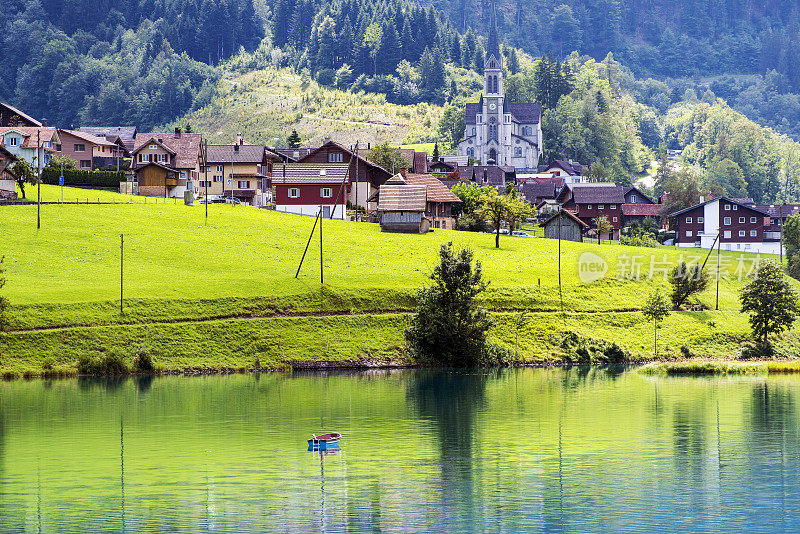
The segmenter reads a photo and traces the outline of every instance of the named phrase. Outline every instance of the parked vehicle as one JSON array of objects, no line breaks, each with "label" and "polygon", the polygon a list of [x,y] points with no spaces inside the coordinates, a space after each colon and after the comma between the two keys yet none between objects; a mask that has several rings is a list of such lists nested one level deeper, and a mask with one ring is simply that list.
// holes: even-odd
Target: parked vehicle
[{"label": "parked vehicle", "polygon": [[528,237],[526,238],[535,237],[530,235],[525,232],[521,231],[515,231],[510,235],[518,237]]}]

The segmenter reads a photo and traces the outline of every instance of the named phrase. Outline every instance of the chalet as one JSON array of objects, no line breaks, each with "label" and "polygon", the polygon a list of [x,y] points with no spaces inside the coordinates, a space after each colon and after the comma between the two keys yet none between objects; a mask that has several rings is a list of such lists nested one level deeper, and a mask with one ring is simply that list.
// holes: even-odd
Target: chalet
[{"label": "chalet", "polygon": [[59,129],[60,143],[57,147],[57,154],[66,156],[76,161],[78,169],[89,171],[112,166],[119,166],[125,157],[130,155],[123,143],[110,141],[105,137],[96,136],[92,134],[76,130]]},{"label": "chalet", "polygon": [[43,127],[43,123],[28,115],[14,107],[8,104],[0,102],[0,127]]},{"label": "chalet", "polygon": [[56,128],[42,127],[0,127],[0,144],[18,158],[26,161],[35,168],[40,164],[43,168],[50,160],[60,143],[60,138]]},{"label": "chalet", "polygon": [[771,218],[769,213],[753,206],[749,206],[725,197],[718,197],[673,213],[668,216],[676,233],[675,246],[687,247],[710,248],[719,234],[721,249],[776,254],[780,253],[780,232],[770,231]]},{"label": "chalet", "polygon": [[546,200],[555,200],[559,190],[555,182],[541,183],[531,181],[523,183],[518,186],[520,191],[524,197],[531,205],[535,206]]},{"label": "chalet", "polygon": [[440,160],[432,162],[427,165],[427,172],[447,175],[457,170],[459,165],[445,162]]},{"label": "chalet", "polygon": [[516,168],[509,166],[502,166],[488,165],[484,166],[478,165],[473,166],[459,166],[458,171],[462,180],[474,182],[483,187],[488,186],[494,187],[501,191],[505,188],[506,183],[510,182],[514,183],[516,179],[515,174]]},{"label": "chalet", "polygon": [[585,166],[571,160],[555,160],[545,169],[544,173],[549,173],[556,177],[563,178],[566,183],[580,183],[584,181],[584,174],[588,173],[590,166],[588,165]]},{"label": "chalet", "polygon": [[118,144],[122,143],[129,154],[135,149],[135,140],[137,133],[137,128],[134,126],[121,126],[99,127],[94,126],[90,127],[82,127],[77,130],[100,137],[104,137],[108,140]]},{"label": "chalet", "polygon": [[345,200],[352,205],[358,205],[370,209],[367,200],[392,176],[390,172],[365,158],[361,155],[356,155],[350,150],[342,145],[327,139],[322,146],[310,152],[298,160],[297,164],[315,164],[319,165],[343,163],[351,165],[350,171],[346,185]]},{"label": "chalet", "polygon": [[579,242],[583,242],[583,234],[589,229],[589,225],[587,224],[568,210],[559,209],[543,222],[539,224],[545,229],[545,237],[551,239],[558,239]]},{"label": "chalet", "polygon": [[452,230],[455,228],[455,218],[452,214],[452,208],[453,204],[461,202],[460,198],[453,193],[450,189],[434,176],[427,174],[415,174],[407,173],[402,177],[407,186],[425,186],[427,190],[425,216],[431,221],[433,228],[449,229]]},{"label": "chalet", "polygon": [[13,200],[17,198],[16,187],[16,177],[11,171],[11,166],[19,159],[0,145],[0,200]]},{"label": "chalet", "polygon": [[282,160],[280,156],[268,150],[265,145],[256,145],[246,144],[240,137],[236,143],[227,145],[207,145],[206,163],[194,188],[194,194],[205,196],[207,187],[208,195],[232,197],[250,205],[264,205],[272,202],[272,191],[271,182],[262,179],[272,176],[273,164]]},{"label": "chalet", "polygon": [[198,179],[202,159],[201,134],[183,133],[177,127],[174,133],[137,134],[132,155],[132,166],[140,195],[184,198],[186,190],[193,193],[194,182]]},{"label": "chalet", "polygon": [[622,206],[625,202],[625,193],[630,188],[610,183],[597,183],[593,184],[567,183],[560,193],[557,199],[564,209],[570,211],[588,225],[594,226],[593,219],[602,216],[606,217],[612,228],[611,237],[617,239],[623,224]]},{"label": "chalet", "polygon": [[393,185],[388,184],[381,185],[377,194],[378,198],[377,209],[380,219],[381,230],[387,232],[424,233],[429,231],[431,221],[425,215],[427,200],[427,187],[423,185]]},{"label": "chalet", "polygon": [[322,206],[324,218],[332,217],[339,219],[345,219],[347,205],[346,192],[349,179],[348,163],[344,162],[334,163],[281,163],[273,165],[272,184],[275,194],[274,199],[276,210],[294,214],[315,216]]}]

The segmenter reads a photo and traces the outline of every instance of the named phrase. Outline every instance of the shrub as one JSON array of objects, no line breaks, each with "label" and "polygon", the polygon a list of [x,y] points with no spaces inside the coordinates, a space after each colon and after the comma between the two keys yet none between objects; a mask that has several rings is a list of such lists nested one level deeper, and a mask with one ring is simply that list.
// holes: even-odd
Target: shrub
[{"label": "shrub", "polygon": [[492,366],[508,366],[516,362],[515,354],[514,351],[504,344],[494,343],[487,344],[487,346],[483,356],[480,358],[479,363],[483,365]]},{"label": "shrub", "polygon": [[77,370],[79,374],[94,375],[112,375],[129,374],[130,370],[126,363],[122,354],[118,350],[113,350],[98,358],[88,355],[82,355],[79,359],[77,365]]},{"label": "shrub", "polygon": [[689,266],[684,262],[682,262],[671,270],[669,277],[669,281],[672,287],[671,299],[675,309],[679,309],[682,304],[691,296],[705,290],[709,282],[709,275],[704,270],[702,265],[697,264]]},{"label": "shrub", "polygon": [[742,348],[740,359],[770,359],[774,357],[775,353],[773,346],[767,342],[766,346],[757,344],[751,344],[749,343]]},{"label": "shrub", "polygon": [[[104,188],[119,188],[119,183],[126,180],[124,171],[89,171],[73,169],[64,169],[63,173],[65,180],[65,184],[71,186],[97,187]],[[60,168],[48,167],[42,168],[42,184],[58,185],[61,172]]]},{"label": "shrub", "polygon": [[486,310],[477,306],[475,297],[486,289],[486,284],[482,279],[481,263],[476,260],[474,269],[472,263],[473,253],[467,249],[454,253],[452,242],[441,246],[440,261],[430,276],[433,286],[421,288],[417,295],[417,307],[405,334],[410,351],[417,360],[447,365],[464,366],[477,364],[486,354],[486,336],[492,323]]},{"label": "shrub", "polygon": [[144,353],[140,352],[134,357],[133,368],[134,372],[141,374],[151,374],[155,373],[155,367],[153,363],[152,358],[149,352]]},{"label": "shrub", "polygon": [[648,247],[656,247],[658,243],[656,240],[651,237],[643,235],[644,236],[620,236],[620,244],[629,246]]},{"label": "shrub", "polygon": [[630,359],[628,353],[620,346],[614,342],[610,343],[606,341],[585,337],[571,331],[567,331],[564,336],[561,343],[561,347],[565,354],[566,361],[576,361],[580,363],[622,363]]}]

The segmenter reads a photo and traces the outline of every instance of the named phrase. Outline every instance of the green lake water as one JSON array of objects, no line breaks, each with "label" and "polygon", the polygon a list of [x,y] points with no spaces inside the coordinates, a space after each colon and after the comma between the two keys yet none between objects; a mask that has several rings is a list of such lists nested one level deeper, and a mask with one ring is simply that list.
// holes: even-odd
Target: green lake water
[{"label": "green lake water", "polygon": [[[285,375],[276,374],[107,380],[16,381],[0,383],[0,532],[691,532],[800,532],[800,377],[647,377],[630,370],[576,369],[523,369],[471,372],[416,371]],[[323,454],[306,451],[308,436],[327,430],[343,433],[341,452]]]}]

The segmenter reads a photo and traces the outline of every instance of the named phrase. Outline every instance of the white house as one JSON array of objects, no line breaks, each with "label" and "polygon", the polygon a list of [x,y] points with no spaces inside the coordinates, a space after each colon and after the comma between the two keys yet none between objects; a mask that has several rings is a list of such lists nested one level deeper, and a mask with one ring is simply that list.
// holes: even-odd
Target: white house
[{"label": "white house", "polygon": [[0,145],[18,158],[27,161],[35,170],[40,163],[43,168],[48,163],[54,153],[60,150],[60,138],[56,128],[42,127],[14,127],[0,127]]}]

